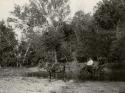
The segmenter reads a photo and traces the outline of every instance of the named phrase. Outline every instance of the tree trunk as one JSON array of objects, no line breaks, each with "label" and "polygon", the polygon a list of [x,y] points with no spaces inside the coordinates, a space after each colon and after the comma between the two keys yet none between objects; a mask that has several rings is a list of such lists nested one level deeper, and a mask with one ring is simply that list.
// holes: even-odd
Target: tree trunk
[{"label": "tree trunk", "polygon": [[55,63],[58,63],[57,54],[56,50],[55,49],[54,54]]},{"label": "tree trunk", "polygon": [[76,39],[77,42],[76,42],[78,46],[80,40],[79,37],[78,33],[75,29],[74,31]]},{"label": "tree trunk", "polygon": [[120,18],[116,25],[116,38],[119,39],[120,39],[121,35],[119,27],[120,25]]},{"label": "tree trunk", "polygon": [[77,63],[78,61],[77,62],[76,52],[71,53],[74,55],[72,55],[73,57],[73,61]]},{"label": "tree trunk", "polygon": [[22,50],[20,54],[19,52],[17,55],[17,64],[16,62],[17,67],[22,67],[21,64],[21,60]]},{"label": "tree trunk", "polygon": [[30,43],[24,55],[23,62],[24,63],[28,52],[30,47]]}]

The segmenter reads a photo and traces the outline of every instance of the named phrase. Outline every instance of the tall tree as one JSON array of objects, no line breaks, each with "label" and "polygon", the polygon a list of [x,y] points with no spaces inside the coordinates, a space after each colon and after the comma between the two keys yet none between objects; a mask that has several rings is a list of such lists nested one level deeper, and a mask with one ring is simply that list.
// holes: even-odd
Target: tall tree
[{"label": "tall tree", "polygon": [[87,36],[88,38],[92,36],[94,28],[92,27],[93,23],[92,24],[93,17],[89,15],[91,14],[86,14],[82,11],[77,11],[79,12],[76,12],[73,18],[72,23],[73,27],[72,25],[74,33],[75,37],[74,36],[75,40],[75,44],[74,42],[75,46],[75,50],[76,58],[78,55],[78,57],[82,56],[80,57],[84,57],[88,55],[87,53],[89,53],[87,51],[89,47],[89,46],[86,41],[91,41],[89,40],[91,39],[87,40]]},{"label": "tall tree", "polygon": [[43,34],[45,32],[49,32],[50,28],[55,31],[57,31],[59,26],[61,26],[61,22],[65,21],[70,12],[69,6],[68,4],[68,0],[30,0],[30,4],[22,7],[17,5],[16,7],[15,5],[15,10],[11,13],[17,18],[15,19],[9,18],[8,21],[12,21],[17,24],[16,26],[22,29],[24,34],[25,34],[26,39],[29,44],[28,44],[26,53],[24,55],[24,60],[25,62],[25,58],[30,48],[28,47],[31,47],[31,42],[32,44],[34,40],[36,44],[36,38]]},{"label": "tall tree", "polygon": [[112,45],[110,45],[110,49],[111,53],[110,51],[111,56],[109,57],[113,60],[111,61],[123,61],[120,59],[124,59],[121,57],[125,55],[119,53],[123,53],[121,51],[125,50],[124,49],[124,41],[125,33],[124,29],[125,31],[124,25],[125,27],[125,0],[104,0],[100,2],[97,5],[96,10],[94,14],[95,21],[98,23],[96,24],[100,29],[101,27],[101,31],[103,30],[104,33],[109,32],[116,35],[112,36],[115,37],[113,41],[112,39]]},{"label": "tall tree", "polygon": [[125,1],[123,0],[103,0],[101,1],[97,4],[95,13],[94,14],[95,19],[97,22],[97,26],[98,24],[101,28],[109,30],[110,29],[114,29],[116,30],[120,23],[121,22],[124,20],[125,12],[125,8],[124,3]]}]

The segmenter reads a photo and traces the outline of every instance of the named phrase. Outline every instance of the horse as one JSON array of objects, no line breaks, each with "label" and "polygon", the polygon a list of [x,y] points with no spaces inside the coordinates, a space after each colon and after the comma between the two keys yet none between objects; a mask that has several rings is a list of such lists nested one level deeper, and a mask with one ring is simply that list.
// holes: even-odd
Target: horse
[{"label": "horse", "polygon": [[99,80],[102,75],[103,75],[104,71],[105,64],[99,64],[99,62],[95,61],[94,61],[92,65],[87,65],[87,62],[85,65],[82,69],[82,71],[85,71],[89,76],[90,74],[90,79],[95,79]]},{"label": "horse", "polygon": [[57,78],[58,74],[57,76],[58,73],[63,73],[64,75],[63,79],[64,78],[65,81],[65,65],[66,64],[62,63],[57,62],[59,63],[49,62],[46,62],[42,63],[40,67],[44,68],[48,73],[50,82],[52,78],[58,79]]}]

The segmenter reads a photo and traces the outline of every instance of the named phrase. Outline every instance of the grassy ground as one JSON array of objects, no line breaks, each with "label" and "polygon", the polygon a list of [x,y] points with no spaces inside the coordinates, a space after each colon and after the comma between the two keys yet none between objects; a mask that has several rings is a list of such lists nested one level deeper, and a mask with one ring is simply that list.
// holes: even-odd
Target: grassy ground
[{"label": "grassy ground", "polygon": [[36,72],[37,70],[37,68],[3,68],[5,69],[0,69],[0,93],[125,93],[125,82],[96,82],[98,81],[93,82],[89,81],[83,82],[75,82],[72,80],[65,82],[64,82],[61,80],[54,80],[51,82],[46,78],[28,77],[27,78],[24,74],[31,72]]}]

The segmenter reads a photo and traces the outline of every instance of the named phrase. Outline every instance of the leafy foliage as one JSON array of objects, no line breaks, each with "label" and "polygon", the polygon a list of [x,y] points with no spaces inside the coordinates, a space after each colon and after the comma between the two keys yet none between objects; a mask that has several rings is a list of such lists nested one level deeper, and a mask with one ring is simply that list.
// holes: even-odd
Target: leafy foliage
[{"label": "leafy foliage", "polygon": [[17,41],[16,42],[14,31],[13,33],[12,28],[5,26],[4,22],[2,22],[4,21],[0,22],[0,63],[1,61],[0,65],[14,65],[14,64],[16,60],[16,53],[15,55],[16,51],[16,47]]},{"label": "leafy foliage", "polygon": [[96,7],[97,9],[94,15],[95,19],[97,22],[97,23],[101,28],[109,30],[110,29],[116,29],[116,28],[119,23],[119,22],[123,20],[125,15],[124,16],[125,12],[125,8],[124,3],[125,1],[123,0],[102,0],[104,1],[100,1],[97,5]]},{"label": "leafy foliage", "polygon": [[[77,11],[71,20],[67,22],[67,18],[69,17],[70,12],[70,8],[68,4],[68,0],[30,0],[29,4],[22,7],[18,5],[16,5],[13,12],[11,13],[16,17],[14,18],[8,18],[8,22],[13,22],[15,25],[15,27],[20,28],[23,32],[23,37],[21,43],[19,44],[16,52],[17,56],[18,64],[27,65],[35,65],[49,63],[50,66],[58,62],[59,64],[73,61],[78,62],[86,62],[88,58],[90,58],[97,61],[101,63],[114,62],[124,61],[124,48],[125,46],[123,42],[124,42],[125,36],[124,28],[125,22],[125,9],[124,0],[103,0],[101,1],[97,4],[95,13],[93,15],[87,14],[86,14],[82,11]],[[10,52],[10,50],[14,49],[15,43],[11,45],[9,44],[14,40],[14,36],[14,35],[10,29],[10,28],[7,28],[3,25],[1,25],[1,31],[8,31],[10,30],[9,35],[5,32],[1,32],[1,42],[2,44],[0,48],[0,52],[2,56],[5,56],[1,58],[1,60],[7,56],[7,53],[13,53],[15,52]],[[9,51],[4,54],[3,55],[1,51]],[[7,61],[9,57],[6,57],[6,61]],[[13,39],[12,41],[11,41],[10,37],[11,38]],[[4,33],[3,37],[2,33]]]}]

